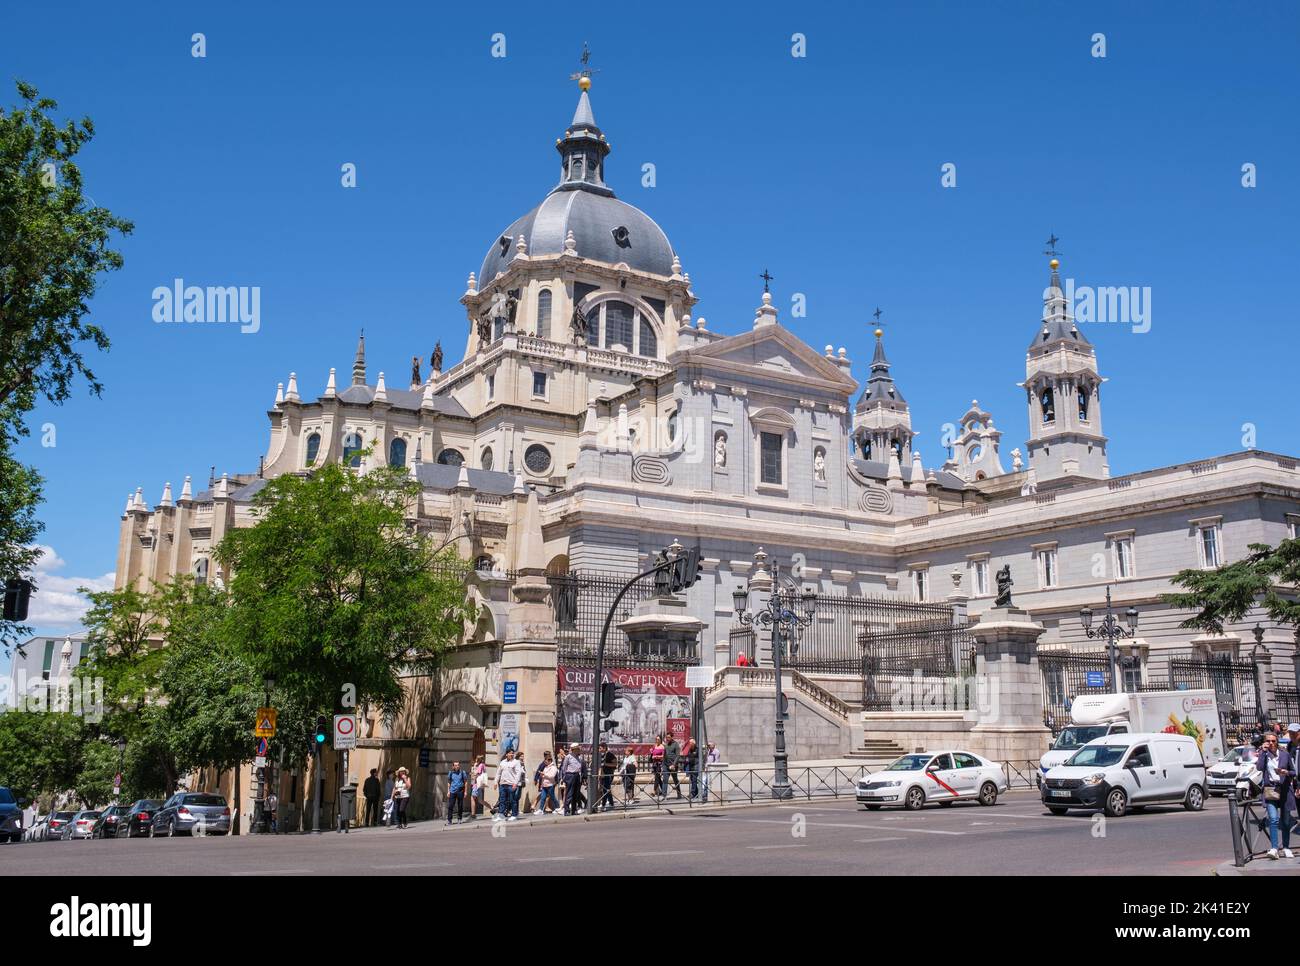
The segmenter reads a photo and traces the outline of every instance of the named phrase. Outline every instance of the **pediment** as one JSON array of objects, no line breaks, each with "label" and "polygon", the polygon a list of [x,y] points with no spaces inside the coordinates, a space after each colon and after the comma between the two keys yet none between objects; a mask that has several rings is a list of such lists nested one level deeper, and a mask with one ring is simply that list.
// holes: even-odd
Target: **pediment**
[{"label": "pediment", "polygon": [[830,383],[849,393],[856,390],[857,384],[839,365],[823,356],[780,325],[767,325],[733,337],[722,339],[707,346],[688,350],[686,354],[688,361],[703,364],[714,363],[731,370],[750,370],[798,379],[815,379]]}]

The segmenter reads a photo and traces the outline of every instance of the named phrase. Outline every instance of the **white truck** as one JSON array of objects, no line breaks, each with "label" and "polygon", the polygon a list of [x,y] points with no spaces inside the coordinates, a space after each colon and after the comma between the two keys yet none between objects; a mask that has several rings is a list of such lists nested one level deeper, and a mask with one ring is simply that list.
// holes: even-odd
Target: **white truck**
[{"label": "white truck", "polygon": [[1086,694],[1076,697],[1071,706],[1071,723],[1060,732],[1050,750],[1041,758],[1038,782],[1050,768],[1060,765],[1081,747],[1096,738],[1111,734],[1140,732],[1180,734],[1195,738],[1206,763],[1218,762],[1225,752],[1216,693],[1213,689],[1198,689],[1123,693]]}]

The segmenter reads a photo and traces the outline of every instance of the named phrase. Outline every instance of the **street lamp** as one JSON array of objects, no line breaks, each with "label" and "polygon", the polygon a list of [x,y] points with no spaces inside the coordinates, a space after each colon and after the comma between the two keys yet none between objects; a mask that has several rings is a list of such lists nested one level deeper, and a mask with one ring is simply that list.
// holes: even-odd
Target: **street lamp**
[{"label": "street lamp", "polygon": [[[772,592],[761,610],[754,612],[748,609],[749,590],[747,585],[740,586],[732,593],[736,620],[741,626],[769,628],[771,632],[775,685],[776,712],[775,721],[773,798],[788,799],[794,797],[789,781],[783,709],[782,664],[786,642],[790,642],[792,656],[798,651],[798,633],[814,621],[816,596],[810,588],[800,589],[790,578],[785,577],[792,591],[791,602],[797,592],[803,612],[799,613],[782,603],[780,585],[782,575],[778,565],[773,565]],[[761,568],[764,555],[759,558]]]},{"label": "street lamp", "polygon": [[[263,833],[267,831],[267,821],[264,803],[266,794],[266,776],[267,766],[257,769],[257,788],[254,803],[254,810],[253,821],[250,829],[251,833]],[[265,674],[263,678],[264,694],[264,707],[271,707],[271,693],[275,684],[275,678],[269,674]]]},{"label": "street lamp", "polygon": [[1118,651],[1115,640],[1135,636],[1138,622],[1138,610],[1132,605],[1124,612],[1128,628],[1122,627],[1113,610],[1110,587],[1106,587],[1106,614],[1095,630],[1093,626],[1093,616],[1091,608],[1084,606],[1080,611],[1080,619],[1086,636],[1091,639],[1104,639],[1107,643],[1110,666],[1112,691],[1118,692],[1122,690],[1118,677]]},{"label": "street lamp", "polygon": [[119,753],[119,759],[115,781],[114,798],[116,804],[120,794],[121,781],[124,764],[124,753],[126,745],[126,739],[120,738],[115,742],[115,746]]}]

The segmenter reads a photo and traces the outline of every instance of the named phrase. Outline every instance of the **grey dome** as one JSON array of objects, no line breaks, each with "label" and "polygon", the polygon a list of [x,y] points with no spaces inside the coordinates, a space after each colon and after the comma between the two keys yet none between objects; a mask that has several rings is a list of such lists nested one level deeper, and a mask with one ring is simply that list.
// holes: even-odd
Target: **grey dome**
[{"label": "grey dome", "polygon": [[[672,275],[673,251],[664,231],[647,215],[635,207],[612,196],[579,189],[565,190],[557,189],[547,196],[537,207],[514,222],[489,249],[479,274],[480,284],[487,284],[500,272],[504,272],[515,255],[516,240],[522,234],[525,238],[529,256],[561,254],[568,231],[573,231],[578,256],[612,264],[624,262],[633,269],[665,276]],[[625,237],[619,232],[622,245],[615,237],[616,229],[626,229]]]},{"label": "grey dome", "polygon": [[651,218],[633,206],[617,199],[603,180],[604,160],[610,149],[593,116],[589,99],[584,87],[572,123],[555,146],[562,159],[562,180],[541,203],[499,235],[487,252],[478,277],[481,285],[489,284],[515,257],[518,238],[524,236],[529,256],[556,255],[563,253],[566,237],[572,231],[578,256],[611,264],[626,263],[630,268],[663,276],[672,275],[673,251],[664,232]]}]

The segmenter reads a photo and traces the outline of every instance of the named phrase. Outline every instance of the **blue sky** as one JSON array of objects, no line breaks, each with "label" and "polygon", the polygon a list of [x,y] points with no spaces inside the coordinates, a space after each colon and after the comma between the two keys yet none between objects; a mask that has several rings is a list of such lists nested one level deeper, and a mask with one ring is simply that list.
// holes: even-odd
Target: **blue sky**
[{"label": "blue sky", "polygon": [[[98,135],[81,160],[90,196],[136,223],[123,270],[107,278],[92,308],[114,348],[93,363],[107,390],[35,414],[57,426],[57,446],[22,449],[46,476],[43,632],[57,631],[77,608],[66,592],[82,582],[111,580],[121,508],[137,485],[152,505],[166,480],[257,470],[276,384],[296,370],[303,395],[319,394],[331,365],[345,373],[364,325],[371,367],[405,379],[413,353],[426,359],[437,339],[459,360],[467,325],[458,297],[499,231],[538,202],[558,177],[554,141],[570,119],[578,91],[569,79],[585,39],[593,50],[595,115],[613,145],[606,176],[619,195],[658,220],[683,261],[711,329],[736,332],[749,326],[767,267],[783,321],[814,346],[845,345],[865,379],[873,308],[882,307],[895,378],[910,402],[925,465],[940,463],[941,431],[977,397],[1004,432],[1004,453],[1024,441],[1023,355],[1040,315],[1048,232],[1059,234],[1064,273],[1081,285],[1150,287],[1151,331],[1114,324],[1088,327],[1104,375],[1103,414],[1114,474],[1242,449],[1242,423],[1255,425],[1258,448],[1300,454],[1293,390],[1297,323],[1292,246],[1299,213],[1300,21],[1296,3],[955,3],[633,6],[367,4],[69,4],[10,8],[0,31],[0,103],[14,104],[12,81],[20,77],[96,124]],[[179,276],[189,284],[260,286],[261,331],[153,323],[151,291]],[[340,165],[357,165],[358,188],[342,188]],[[792,294],[807,296],[807,318],[790,318]],[[657,187],[640,186],[642,163],[657,165]],[[942,164],[956,164],[957,187],[940,187]],[[1258,187],[1241,187],[1244,163],[1257,165]],[[807,35],[807,56],[790,56],[793,33]],[[190,56],[194,32],[205,33],[207,57]],[[490,56],[495,32],[506,34],[506,57]],[[1106,34],[1106,58],[1090,56],[1096,32]]]}]

